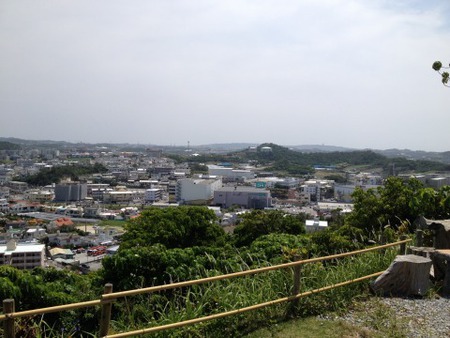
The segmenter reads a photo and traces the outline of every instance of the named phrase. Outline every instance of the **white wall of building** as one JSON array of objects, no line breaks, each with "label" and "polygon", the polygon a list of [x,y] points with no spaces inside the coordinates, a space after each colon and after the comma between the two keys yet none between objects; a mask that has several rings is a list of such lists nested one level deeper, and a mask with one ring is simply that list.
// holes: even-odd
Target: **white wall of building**
[{"label": "white wall of building", "polygon": [[187,203],[191,201],[199,201],[203,200],[206,201],[212,199],[214,195],[214,191],[222,187],[222,179],[182,179],[177,181],[177,201],[183,202]]}]

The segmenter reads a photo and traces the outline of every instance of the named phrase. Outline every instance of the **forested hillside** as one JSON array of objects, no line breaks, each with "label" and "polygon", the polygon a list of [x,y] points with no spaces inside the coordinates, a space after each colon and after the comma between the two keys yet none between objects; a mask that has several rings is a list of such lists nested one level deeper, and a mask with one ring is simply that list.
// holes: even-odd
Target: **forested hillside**
[{"label": "forested hillside", "polygon": [[17,144],[9,142],[4,141],[0,141],[0,150],[17,150],[21,149],[21,146]]},{"label": "forested hillside", "polygon": [[54,183],[58,183],[65,178],[69,178],[74,181],[79,180],[80,176],[90,174],[99,173],[103,173],[108,170],[102,165],[97,163],[93,165],[81,165],[61,166],[41,169],[38,173],[21,178],[26,182],[31,185],[36,186],[43,186],[48,185]]},{"label": "forested hillside", "polygon": [[[450,165],[439,162],[420,160],[409,160],[401,157],[393,158],[389,158],[370,150],[323,152],[310,153],[309,151],[304,153],[271,143],[265,143],[257,147],[256,151],[248,149],[236,152],[231,152],[227,154],[207,154],[194,157],[177,155],[171,157],[178,161],[187,161],[195,163],[219,163],[223,162],[238,163],[250,161],[254,161],[257,165],[264,166],[267,170],[284,172],[290,175],[305,175],[314,173],[314,166],[327,166],[342,169],[353,166],[363,166],[366,168],[374,168],[381,169],[385,175],[392,174],[395,170],[395,174],[411,172],[444,171],[450,171]],[[264,147],[270,147],[273,151],[260,151]]]}]

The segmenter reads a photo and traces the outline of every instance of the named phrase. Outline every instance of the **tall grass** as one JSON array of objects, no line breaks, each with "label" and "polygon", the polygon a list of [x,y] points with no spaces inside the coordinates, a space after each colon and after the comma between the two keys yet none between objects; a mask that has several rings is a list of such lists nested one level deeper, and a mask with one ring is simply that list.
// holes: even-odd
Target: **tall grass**
[{"label": "tall grass", "polygon": [[[293,286],[293,268],[288,268],[253,275],[161,292],[148,295],[135,296],[118,300],[113,305],[113,319],[110,329],[110,334],[163,325],[237,309],[273,300],[291,295]],[[367,295],[369,282],[361,282],[300,298],[295,307],[291,304],[283,303],[269,306],[264,308],[198,324],[192,326],[155,333],[150,337],[235,337],[241,337],[256,329],[283,321],[292,316],[301,317],[345,309],[355,297]],[[385,270],[397,254],[397,249],[388,249],[384,251],[370,252],[326,262],[304,264],[301,269],[300,292],[308,291]],[[94,329],[90,332],[84,332],[77,322],[63,323],[64,331],[47,323],[44,317],[35,317],[18,321],[17,326],[25,337],[95,337],[98,330]],[[195,278],[215,276],[219,271],[202,268],[194,272]],[[241,257],[241,266],[233,266],[234,271],[249,269],[247,257]],[[268,261],[259,260],[252,263],[259,266],[271,265]],[[82,316],[82,310],[78,316]]]},{"label": "tall grass", "polygon": [[[139,296],[116,303],[115,308],[117,315],[112,325],[111,332],[121,332],[173,323],[262,303],[291,295],[293,284],[293,269],[285,269],[200,285],[195,285],[187,289],[176,290],[144,296]],[[154,334],[151,337],[213,337],[219,332],[221,337],[240,337],[259,327],[281,321],[286,319],[287,315],[305,316],[343,309],[356,297],[367,294],[368,282],[361,282],[305,297],[300,299],[293,312],[291,304],[283,303],[261,309],[207,322],[184,328],[176,329]],[[390,249],[383,252],[371,252],[328,262],[303,264],[301,275],[301,292],[311,290],[360,277],[386,269],[398,252],[394,249]],[[203,271],[199,274],[207,276],[216,275],[215,271]],[[268,262],[259,262],[265,266]]]}]

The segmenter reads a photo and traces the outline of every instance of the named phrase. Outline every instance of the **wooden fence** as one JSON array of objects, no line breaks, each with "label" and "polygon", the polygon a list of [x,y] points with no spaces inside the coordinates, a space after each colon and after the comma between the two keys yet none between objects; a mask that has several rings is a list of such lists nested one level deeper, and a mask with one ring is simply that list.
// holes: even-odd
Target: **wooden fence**
[{"label": "wooden fence", "polygon": [[[405,254],[406,250],[406,244],[412,240],[405,237],[402,237],[400,241],[393,243],[345,253],[334,255],[302,260],[271,266],[194,280],[113,293],[113,288],[112,284],[106,284],[104,288],[104,294],[97,300],[62,305],[25,311],[15,312],[15,304],[13,299],[4,299],[3,304],[4,314],[0,314],[0,321],[4,321],[4,338],[15,338],[15,319],[19,318],[97,306],[101,306],[101,312],[99,333],[99,337],[110,338],[117,338],[135,336],[176,328],[225,317],[285,302],[294,302],[303,297],[328,290],[373,278],[383,273],[383,271],[343,282],[302,293],[298,293],[300,289],[301,266],[308,263],[320,262],[384,249],[391,247],[400,245],[400,254]],[[170,324],[121,333],[108,335],[111,316],[112,303],[117,299],[136,295],[145,294],[172,289],[185,287],[250,275],[293,267],[294,271],[292,295],[274,300],[238,309],[207,316]]]}]

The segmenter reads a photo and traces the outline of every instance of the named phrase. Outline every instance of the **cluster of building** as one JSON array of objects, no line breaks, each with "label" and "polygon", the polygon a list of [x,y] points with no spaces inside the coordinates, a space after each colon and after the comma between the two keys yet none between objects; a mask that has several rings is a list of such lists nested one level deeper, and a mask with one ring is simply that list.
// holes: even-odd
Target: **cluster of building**
[{"label": "cluster of building", "polygon": [[[0,151],[0,215],[8,214],[33,216],[36,212],[46,212],[50,219],[44,230],[38,226],[23,228],[20,237],[13,235],[14,227],[8,228],[0,235],[0,250],[3,254],[0,262],[13,265],[23,261],[23,268],[33,267],[31,261],[42,266],[42,257],[34,262],[36,253],[42,251],[41,245],[35,247],[36,252],[27,251],[32,246],[29,242],[46,236],[52,245],[60,247],[94,245],[106,240],[107,236],[97,233],[91,237],[58,231],[62,224],[69,223],[76,219],[124,219],[136,216],[146,206],[164,207],[182,205],[205,205],[214,209],[222,225],[233,225],[243,210],[254,209],[279,208],[291,213],[304,212],[312,216],[306,225],[308,230],[315,231],[326,227],[326,222],[316,218],[337,209],[346,212],[351,211],[351,195],[357,187],[367,189],[382,185],[382,177],[376,173],[346,173],[346,184],[338,184],[334,180],[320,179],[307,179],[292,177],[278,177],[255,166],[252,162],[233,165],[229,163],[206,164],[202,173],[194,173],[189,162],[178,163],[163,154],[160,149],[148,149],[144,151],[120,151],[112,147],[84,146],[78,148],[70,148],[57,150],[39,149]],[[106,168],[106,172],[83,177],[78,182],[66,180],[43,187],[31,187],[16,178],[34,174],[45,168],[72,165],[79,163],[100,163]],[[417,175],[418,179],[435,188],[450,184],[450,178],[437,175]],[[249,152],[260,151],[270,153],[271,147],[253,148]],[[274,197],[281,188],[285,193],[284,198]],[[331,167],[318,167],[317,170],[332,171]]]}]

